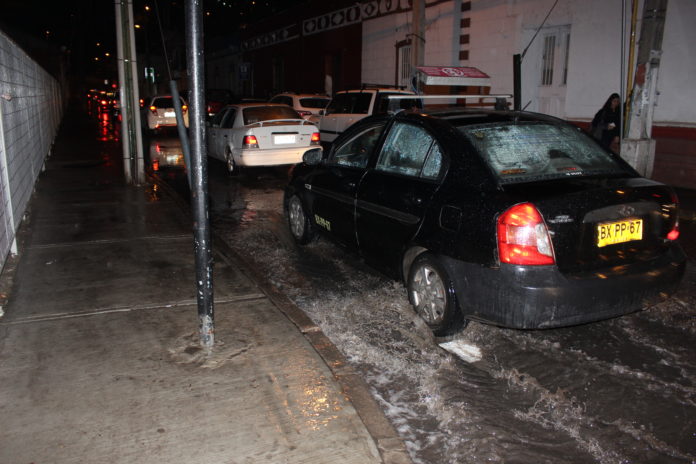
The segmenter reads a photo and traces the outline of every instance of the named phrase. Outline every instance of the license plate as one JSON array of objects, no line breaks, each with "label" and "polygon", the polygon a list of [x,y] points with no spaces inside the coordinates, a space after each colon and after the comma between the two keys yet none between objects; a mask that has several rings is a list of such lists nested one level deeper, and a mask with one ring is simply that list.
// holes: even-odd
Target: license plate
[{"label": "license plate", "polygon": [[165,112],[164,115],[166,117],[175,117],[175,112]]},{"label": "license plate", "polygon": [[642,240],[643,230],[643,219],[635,219],[601,224],[597,225],[598,234],[597,241],[597,247],[603,247],[609,245],[627,242],[631,241]]},{"label": "license plate", "polygon": [[274,138],[274,143],[277,144],[292,144],[296,142],[296,137],[293,133],[292,135],[275,135]]}]

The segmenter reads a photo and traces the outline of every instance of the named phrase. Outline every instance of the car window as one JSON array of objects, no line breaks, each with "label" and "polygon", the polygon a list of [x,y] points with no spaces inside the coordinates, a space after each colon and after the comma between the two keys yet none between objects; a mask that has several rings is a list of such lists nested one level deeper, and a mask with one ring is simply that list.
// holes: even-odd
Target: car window
[{"label": "car window", "polygon": [[375,146],[384,127],[384,122],[365,129],[358,134],[338,146],[337,146],[328,162],[339,165],[366,168],[370,154]]},{"label": "car window", "polygon": [[[173,108],[173,98],[170,96],[166,97],[158,97],[154,99],[151,105],[151,106],[155,106],[157,108]],[[186,105],[185,99],[181,98],[181,103],[182,105]]]},{"label": "car window", "polygon": [[337,94],[328,106],[326,110],[326,114],[330,114],[339,113],[337,114],[345,113],[349,113],[351,109],[350,102],[348,98],[348,94]]},{"label": "car window", "polygon": [[375,169],[409,176],[435,179],[439,174],[442,164],[442,156],[440,148],[430,135],[423,128],[405,123],[395,123],[388,135]]},{"label": "car window", "polygon": [[516,183],[584,175],[625,175],[630,173],[626,170],[593,140],[574,127],[544,123],[497,123],[458,127],[459,129],[474,146],[479,154],[488,164],[502,183]]},{"label": "car window", "polygon": [[380,93],[377,98],[376,109],[375,114],[380,113],[385,113],[391,111],[418,109],[422,109],[422,100],[414,98],[404,99],[397,99],[391,100],[387,97],[391,95],[397,95],[401,96],[405,94],[397,93]]},{"label": "car window", "polygon": [[273,103],[277,103],[284,104],[289,106],[293,106],[293,103],[291,98],[286,96],[276,96],[270,101]]},{"label": "car window", "polygon": [[325,98],[319,98],[314,97],[310,98],[300,98],[300,106],[307,108],[319,108],[317,109],[325,108],[329,102],[329,99]]},{"label": "car window", "polygon": [[224,110],[219,112],[212,118],[211,122],[211,126],[214,127],[220,127],[221,124],[224,117],[227,113],[228,110]]},{"label": "car window", "polygon": [[243,116],[245,125],[251,124],[262,121],[282,119],[302,119],[297,112],[291,108],[286,106],[256,106],[256,107],[243,108]]},{"label": "car window", "polygon": [[221,123],[221,128],[229,129],[234,127],[234,124],[236,117],[237,110],[234,108],[230,108]]},{"label": "car window", "polygon": [[353,109],[352,113],[359,114],[368,114],[373,93],[364,93],[355,93],[351,94],[353,101]]}]

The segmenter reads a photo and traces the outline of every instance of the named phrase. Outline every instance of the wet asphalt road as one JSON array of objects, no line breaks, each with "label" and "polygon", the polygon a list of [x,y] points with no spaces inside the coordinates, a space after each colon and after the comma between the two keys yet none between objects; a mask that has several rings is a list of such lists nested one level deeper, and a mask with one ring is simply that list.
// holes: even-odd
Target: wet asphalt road
[{"label": "wet asphalt road", "polygon": [[[214,232],[249,258],[321,328],[367,380],[375,396],[407,444],[415,463],[464,463],[493,462],[520,463],[696,463],[696,353],[696,217],[682,217],[682,240],[691,257],[684,283],[675,297],[648,310],[604,322],[569,328],[538,331],[509,330],[473,323],[451,341],[450,350],[465,351],[461,357],[442,348],[411,310],[404,287],[369,268],[355,256],[323,239],[301,248],[293,243],[282,214],[282,189],[288,177],[285,169],[257,169],[239,177],[229,177],[223,164],[209,160],[210,213]],[[188,193],[179,157],[162,153],[171,141],[153,138],[161,153],[151,151],[151,159],[158,159],[157,173],[186,198]]]}]

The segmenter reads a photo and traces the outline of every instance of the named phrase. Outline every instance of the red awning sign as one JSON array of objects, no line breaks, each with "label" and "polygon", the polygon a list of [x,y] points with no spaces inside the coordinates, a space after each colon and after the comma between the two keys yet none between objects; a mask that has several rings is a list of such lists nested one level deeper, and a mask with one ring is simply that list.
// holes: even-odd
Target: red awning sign
[{"label": "red awning sign", "polygon": [[490,77],[475,67],[452,67],[430,66],[417,67],[420,80],[426,85],[443,85],[466,86],[485,86],[490,87]]}]

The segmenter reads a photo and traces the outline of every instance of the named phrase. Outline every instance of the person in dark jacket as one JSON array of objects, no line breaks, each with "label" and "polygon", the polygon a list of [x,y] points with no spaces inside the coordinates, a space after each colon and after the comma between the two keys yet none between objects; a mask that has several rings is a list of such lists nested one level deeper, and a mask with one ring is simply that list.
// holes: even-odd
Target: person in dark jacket
[{"label": "person in dark jacket", "polygon": [[592,134],[604,147],[613,151],[618,151],[620,138],[621,116],[621,103],[620,96],[616,93],[612,93],[604,105],[596,114],[593,119],[591,127]]}]

